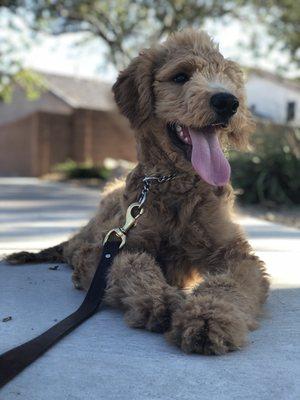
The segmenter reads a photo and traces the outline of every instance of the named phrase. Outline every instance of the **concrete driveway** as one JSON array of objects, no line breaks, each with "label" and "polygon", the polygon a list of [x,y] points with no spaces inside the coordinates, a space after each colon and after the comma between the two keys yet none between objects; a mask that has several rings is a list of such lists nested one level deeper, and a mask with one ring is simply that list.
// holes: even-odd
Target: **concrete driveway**
[{"label": "concrete driveway", "polygon": [[[251,218],[241,218],[241,222],[248,233],[251,242],[260,257],[265,260],[272,277],[272,289],[259,330],[251,333],[248,346],[241,351],[219,357],[210,357],[183,354],[180,350],[167,344],[162,335],[130,329],[123,323],[121,312],[106,309],[94,316],[53,348],[3,389],[0,393],[0,400],[100,400],[141,400],[168,399],[179,400],[208,399],[295,400],[300,398],[300,231]],[[60,242],[92,215],[99,198],[99,191],[45,182],[34,179],[2,179],[0,183],[0,250],[2,254],[21,249],[38,249]],[[60,265],[58,270],[50,270],[48,264],[11,267],[2,262],[0,266],[0,353],[33,337],[45,330],[57,320],[62,319],[77,307],[85,295],[71,286],[69,266]],[[5,322],[1,321],[10,315],[12,320]]]}]

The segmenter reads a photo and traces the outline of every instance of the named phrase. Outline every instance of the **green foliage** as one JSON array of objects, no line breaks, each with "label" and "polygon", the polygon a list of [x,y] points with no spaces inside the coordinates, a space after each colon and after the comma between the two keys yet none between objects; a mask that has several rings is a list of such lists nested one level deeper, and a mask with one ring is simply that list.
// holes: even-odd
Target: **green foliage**
[{"label": "green foliage", "polygon": [[278,42],[282,44],[282,49],[289,51],[292,60],[299,64],[300,60],[299,48],[300,46],[300,31],[299,27],[300,15],[300,2],[296,0],[240,0],[243,5],[251,3],[253,5],[259,18],[267,27],[275,43]]},{"label": "green foliage", "polygon": [[230,161],[232,169],[232,182],[239,194],[239,198],[243,203],[252,204],[260,203],[268,206],[277,205],[281,205],[300,204],[300,140],[299,131],[284,127],[272,127],[267,133],[265,129],[258,130],[253,139],[253,151],[241,154],[237,152],[232,152],[230,156]]},{"label": "green foliage", "polygon": [[107,54],[111,61],[118,67],[124,66],[132,56],[136,54],[136,49],[159,40],[164,34],[169,33],[181,28],[194,26],[201,27],[206,19],[218,18],[235,13],[238,0],[225,1],[221,0],[204,1],[174,0],[108,0],[104,1],[96,0],[40,0],[36,1],[26,0],[13,1],[10,9],[16,12],[30,12],[33,17],[31,26],[34,30],[45,31],[55,35],[72,32],[84,32],[86,40],[98,38],[107,45]]},{"label": "green foliage", "polygon": [[5,8],[9,6],[12,7],[14,2],[0,2],[0,23],[1,27],[0,34],[0,100],[7,102],[11,100],[14,85],[18,85],[22,87],[30,100],[35,100],[43,89],[43,84],[42,79],[37,73],[23,67],[22,58],[22,54],[29,48],[30,42],[26,34],[24,36],[24,29],[25,29],[23,21],[7,9]]},{"label": "green foliage", "polygon": [[14,73],[7,72],[0,75],[0,100],[7,102],[11,101],[13,90],[14,85],[17,85],[24,89],[25,92],[28,99],[32,101],[37,99],[45,88],[45,85],[42,76],[35,72],[29,69],[21,69]]},{"label": "green foliage", "polygon": [[77,163],[72,160],[67,160],[66,162],[55,165],[54,171],[59,173],[63,175],[64,179],[95,179],[106,180],[111,176],[111,171],[103,166],[99,167],[94,165],[90,162],[81,163]]},{"label": "green foliage", "polygon": [[253,24],[253,17],[267,27],[273,39],[273,43],[282,43],[285,49],[289,51],[294,61],[299,59],[298,53],[300,38],[299,31],[300,9],[300,2],[293,0],[231,0],[227,1],[221,0],[199,1],[187,0],[69,0],[15,0],[2,3],[11,10],[22,14],[26,12],[32,15],[31,27],[35,30],[42,30],[56,35],[71,32],[86,32],[86,38],[100,38],[107,46],[109,59],[118,67],[124,66],[137,48],[156,41],[162,36],[176,30],[191,26],[202,27],[205,21],[229,17]]},{"label": "green foliage", "polygon": [[27,69],[22,69],[15,75],[14,79],[17,84],[21,87],[23,88],[27,95],[28,99],[32,101],[37,99],[40,95],[42,91],[46,89],[46,86],[43,77],[34,71]]}]

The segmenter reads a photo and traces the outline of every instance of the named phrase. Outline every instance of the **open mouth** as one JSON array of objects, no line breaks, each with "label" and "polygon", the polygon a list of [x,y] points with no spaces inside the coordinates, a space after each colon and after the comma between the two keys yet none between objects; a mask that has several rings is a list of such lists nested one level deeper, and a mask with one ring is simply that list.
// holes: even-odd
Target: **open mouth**
[{"label": "open mouth", "polygon": [[179,123],[168,124],[168,131],[171,139],[174,145],[182,150],[189,161],[191,161],[193,167],[200,177],[208,183],[214,186],[223,186],[230,180],[230,166],[222,151],[218,136],[218,132],[222,129],[226,128],[227,124],[223,122],[217,122],[201,127],[188,127]]}]

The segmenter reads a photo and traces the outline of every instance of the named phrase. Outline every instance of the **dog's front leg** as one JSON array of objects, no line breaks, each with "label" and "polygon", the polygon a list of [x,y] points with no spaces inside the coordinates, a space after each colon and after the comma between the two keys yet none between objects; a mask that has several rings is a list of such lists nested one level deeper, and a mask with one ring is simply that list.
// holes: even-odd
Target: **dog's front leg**
[{"label": "dog's front leg", "polygon": [[228,267],[222,274],[208,275],[203,280],[187,298],[184,305],[173,314],[171,331],[167,333],[167,338],[187,352],[194,352],[204,354],[222,354],[242,347],[246,342],[247,330],[257,328],[256,318],[259,314],[267,293],[269,284],[263,263],[255,256],[249,255],[238,260],[229,260]]},{"label": "dog's front leg", "polygon": [[172,314],[180,305],[183,300],[183,296],[179,290],[167,284],[159,266],[153,257],[145,252],[129,252],[123,251],[115,259],[108,277],[108,284],[106,292],[105,300],[109,305],[120,307],[125,310],[125,319],[129,326],[137,328],[145,328],[150,331],[163,332],[167,330],[170,326]]}]

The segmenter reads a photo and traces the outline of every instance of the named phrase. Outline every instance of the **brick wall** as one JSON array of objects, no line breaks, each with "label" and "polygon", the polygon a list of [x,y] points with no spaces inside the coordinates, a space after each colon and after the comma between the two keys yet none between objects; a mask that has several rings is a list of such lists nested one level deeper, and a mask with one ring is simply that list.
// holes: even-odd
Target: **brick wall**
[{"label": "brick wall", "polygon": [[36,129],[38,120],[36,113],[15,122],[0,127],[0,176],[35,176],[35,171],[36,157],[35,153]]},{"label": "brick wall", "polygon": [[72,120],[72,158],[77,161],[83,161],[92,160],[94,163],[101,164],[106,157],[121,159],[132,161],[136,161],[134,135],[130,128],[127,120],[115,112],[104,112],[88,110],[76,110],[73,115]]},{"label": "brick wall", "polygon": [[50,172],[53,166],[58,163],[64,162],[66,159],[71,158],[72,129],[71,121],[71,117],[66,115],[43,113],[38,113],[38,130],[37,137],[38,159],[36,177]]},{"label": "brick wall", "polygon": [[91,160],[100,165],[106,157],[136,161],[134,136],[126,119],[115,112],[104,112],[80,109],[74,111],[72,115],[68,115],[45,112],[39,112],[5,125],[0,126],[0,176],[40,176],[51,171],[54,165],[69,158],[79,162]]}]

